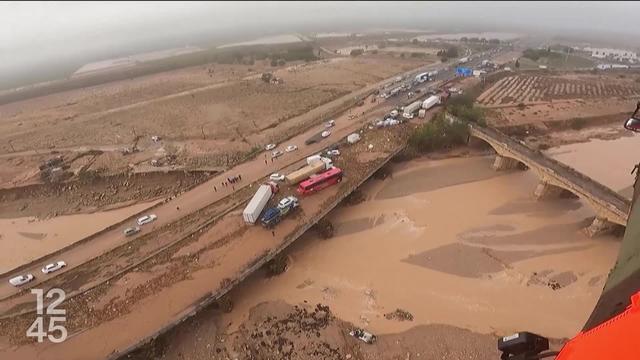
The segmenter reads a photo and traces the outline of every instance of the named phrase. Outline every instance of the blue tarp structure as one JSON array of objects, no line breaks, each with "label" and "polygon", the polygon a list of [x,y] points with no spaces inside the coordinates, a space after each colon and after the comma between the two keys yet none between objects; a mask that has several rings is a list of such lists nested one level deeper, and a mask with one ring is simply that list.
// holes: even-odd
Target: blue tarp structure
[{"label": "blue tarp structure", "polygon": [[456,67],[456,76],[461,76],[465,77],[468,76],[472,76],[473,72],[471,68],[461,67]]}]

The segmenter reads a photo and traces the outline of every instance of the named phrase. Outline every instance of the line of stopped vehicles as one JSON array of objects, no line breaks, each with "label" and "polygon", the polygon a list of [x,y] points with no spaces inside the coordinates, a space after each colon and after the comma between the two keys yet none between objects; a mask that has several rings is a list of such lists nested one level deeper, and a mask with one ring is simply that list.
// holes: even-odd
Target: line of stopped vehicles
[{"label": "line of stopped vehicles", "polygon": [[[287,174],[275,173],[270,175],[267,182],[259,186],[253,197],[248,202],[242,213],[243,219],[248,225],[253,225],[259,222],[265,228],[272,229],[284,218],[300,207],[300,200],[295,196],[285,196],[277,202],[275,198],[280,190],[280,182],[292,187],[296,185],[296,191],[299,196],[307,196],[338,183],[342,181],[344,175],[343,170],[333,165],[333,157],[341,155],[337,145],[332,145],[320,153],[306,158],[306,164],[300,168]],[[428,97],[423,100],[417,100],[403,107],[394,109],[380,120],[373,121],[367,128],[371,129],[397,125],[418,116],[425,117],[426,111],[446,101],[450,96],[461,94],[461,90],[450,87],[442,91],[431,90],[425,92]],[[360,328],[356,328],[349,332],[349,335],[366,343],[370,344],[376,341],[376,336]],[[330,120],[324,124],[324,129],[320,134],[320,140],[331,136],[330,130],[335,124],[335,120]],[[277,144],[267,144],[264,150],[272,152],[272,158],[276,158],[282,155],[284,151],[277,150]],[[361,140],[360,133],[356,132],[347,136],[345,141],[349,144],[354,144]],[[283,150],[288,153],[298,149],[297,145],[289,145]],[[416,78],[417,83],[427,81],[426,74],[421,74],[421,79]],[[313,143],[308,140],[306,145]],[[374,145],[369,144],[369,150]],[[271,201],[272,205],[268,206]]]}]

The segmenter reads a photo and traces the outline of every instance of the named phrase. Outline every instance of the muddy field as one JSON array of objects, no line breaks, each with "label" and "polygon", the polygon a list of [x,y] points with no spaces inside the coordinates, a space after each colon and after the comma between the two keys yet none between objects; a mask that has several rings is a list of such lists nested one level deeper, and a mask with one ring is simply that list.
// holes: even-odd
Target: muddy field
[{"label": "muddy field", "polygon": [[[339,58],[309,63],[293,63],[284,67],[272,68],[261,65],[207,65],[72,91],[0,106],[0,168],[0,182],[4,188],[33,183],[37,174],[37,166],[55,152],[68,155],[81,151],[96,150],[102,151],[85,169],[95,169],[112,174],[130,169],[147,168],[152,159],[163,161],[166,156],[174,156],[174,168],[201,169],[229,165],[241,160],[242,156],[267,143],[292,135],[311,123],[324,120],[322,114],[329,114],[353,99],[348,95],[394,74],[425,64],[424,60],[395,58],[381,55],[355,58]],[[266,83],[260,79],[261,71],[273,71],[280,83]],[[135,148],[139,151],[126,157],[122,156],[123,148]],[[163,139],[158,143],[150,141],[155,134]]]},{"label": "muddy field", "polygon": [[180,191],[198,184],[206,180],[210,174],[204,172],[191,174],[182,172],[166,173],[157,173],[124,175],[103,177],[99,176],[87,178],[65,183],[49,184],[36,184],[22,187],[7,189],[0,189],[0,218],[13,218],[31,216],[40,218],[53,217],[66,214],[91,212],[97,209],[105,210],[125,206],[134,202],[143,202],[168,197],[176,194]]},{"label": "muddy field", "polygon": [[201,317],[192,319],[179,326],[173,331],[152,344],[122,359],[140,360],[152,358],[160,358],[169,360],[186,359],[200,360],[209,359],[311,359],[315,360],[342,359],[363,360],[367,359],[398,360],[417,358],[431,360],[447,358],[467,358],[490,359],[499,357],[493,336],[474,333],[463,329],[445,325],[433,325],[419,326],[400,333],[381,336],[375,344],[369,345],[348,336],[348,332],[355,327],[332,314],[330,306],[319,304],[290,305],[281,301],[263,303],[251,309],[251,316],[236,331],[229,329],[223,318],[224,312],[229,310],[222,303],[204,311]]}]

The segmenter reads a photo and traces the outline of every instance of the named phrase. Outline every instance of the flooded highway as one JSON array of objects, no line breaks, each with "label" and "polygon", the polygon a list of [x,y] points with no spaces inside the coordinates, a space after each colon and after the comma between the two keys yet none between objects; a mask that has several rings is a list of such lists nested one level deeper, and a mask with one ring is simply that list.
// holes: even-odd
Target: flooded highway
[{"label": "flooded highway", "polygon": [[159,202],[159,201],[140,203],[118,209],[87,214],[78,214],[62,216],[41,220],[34,217],[28,217],[8,219],[0,219],[0,273],[4,273],[22,264],[27,263],[71,244],[125,219]]}]

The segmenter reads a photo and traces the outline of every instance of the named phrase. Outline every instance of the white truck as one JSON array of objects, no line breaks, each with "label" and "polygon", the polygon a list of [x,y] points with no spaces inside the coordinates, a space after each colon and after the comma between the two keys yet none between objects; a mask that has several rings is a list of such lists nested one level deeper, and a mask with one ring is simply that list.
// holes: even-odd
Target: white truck
[{"label": "white truck", "polygon": [[426,99],[422,102],[422,109],[427,110],[440,103],[440,97],[435,95],[433,95]]},{"label": "white truck", "polygon": [[422,83],[426,81],[428,81],[429,77],[430,77],[428,72],[423,72],[425,73],[421,73],[417,75],[416,74],[415,81],[417,83]]},{"label": "white truck", "polygon": [[404,107],[403,112],[403,117],[406,119],[411,119],[414,117],[414,113],[418,111],[421,107],[422,106],[422,102],[420,101],[416,101]]},{"label": "white truck", "polygon": [[259,220],[261,214],[269,200],[273,196],[278,192],[279,188],[277,184],[273,182],[268,182],[268,183],[261,185],[256,192],[243,211],[243,218],[246,223],[251,224],[255,224],[255,222]]},{"label": "white truck", "polygon": [[311,165],[312,163],[316,161],[321,160],[322,156],[319,154],[315,154],[317,155],[313,155],[306,158],[306,161],[307,165]]}]

